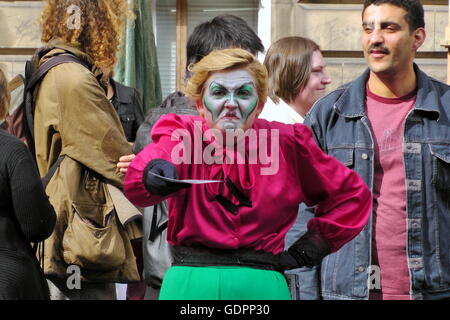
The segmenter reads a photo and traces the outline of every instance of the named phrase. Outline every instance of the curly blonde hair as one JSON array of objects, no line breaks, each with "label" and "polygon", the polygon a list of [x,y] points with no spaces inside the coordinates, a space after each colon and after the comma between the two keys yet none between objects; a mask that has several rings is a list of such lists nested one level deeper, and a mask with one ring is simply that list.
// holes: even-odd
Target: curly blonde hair
[{"label": "curly blonde hair", "polygon": [[[133,17],[133,15],[129,10],[128,5],[126,0],[47,0],[47,4],[44,9],[41,16],[42,36],[42,41],[47,42],[55,38],[60,38],[68,44],[76,45],[80,45],[83,51],[89,55],[97,67],[103,68],[112,69],[116,62],[116,54],[120,46],[127,17]],[[80,23],[79,27],[70,25],[70,22],[78,11],[80,14]],[[76,8],[75,12],[71,8]]]},{"label": "curly blonde hair", "polygon": [[0,120],[1,120],[7,115],[9,108],[10,97],[8,89],[8,83],[6,78],[2,70],[0,68]]},{"label": "curly blonde hair", "polygon": [[203,93],[204,85],[212,73],[216,72],[241,68],[247,69],[253,77],[255,81],[255,85],[258,93],[259,102],[265,102],[268,94],[267,73],[265,66],[260,63],[254,55],[245,50],[236,48],[234,49],[226,49],[213,51],[205,57],[195,64],[189,66],[189,70],[192,74],[191,78],[188,80],[185,92],[187,96],[194,100],[200,99]]}]

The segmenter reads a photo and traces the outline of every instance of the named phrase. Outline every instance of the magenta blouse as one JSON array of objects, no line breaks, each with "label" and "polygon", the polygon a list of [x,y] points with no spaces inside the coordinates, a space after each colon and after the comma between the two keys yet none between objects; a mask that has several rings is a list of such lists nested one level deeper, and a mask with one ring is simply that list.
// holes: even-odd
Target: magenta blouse
[{"label": "magenta blouse", "polygon": [[[256,163],[249,164],[253,152],[262,149],[247,141],[244,156],[247,164],[239,164],[237,160],[242,153],[225,148],[212,154],[219,159],[234,158],[234,163],[224,160],[222,164],[207,164],[192,152],[189,163],[175,164],[180,179],[230,180],[239,192],[232,192],[226,183],[192,185],[167,197],[169,212],[167,239],[171,245],[202,245],[216,248],[231,249],[249,247],[277,254],[283,249],[285,235],[297,218],[299,203],[304,202],[309,206],[315,206],[315,217],[308,222],[308,229],[313,229],[325,238],[333,252],[355,237],[365,226],[371,210],[371,194],[364,182],[356,173],[320,150],[313,139],[309,128],[301,124],[291,125],[257,119],[251,128],[255,130],[257,139],[266,143],[266,154],[270,154],[272,143],[277,143],[275,129],[278,134],[279,145],[278,160],[278,171],[263,175],[261,169],[268,170],[277,159],[271,155],[271,162],[267,163],[267,157],[258,157]],[[203,117],[169,114],[161,117],[152,130],[152,143],[139,153],[131,163],[125,178],[124,189],[126,197],[136,205],[143,207],[150,206],[160,202],[166,198],[150,194],[143,185],[143,171],[150,160],[159,158],[172,162],[172,151],[176,148],[178,154],[182,134],[194,146],[195,140],[201,151],[212,149],[212,142],[199,140],[208,128]],[[218,196],[238,206],[237,212],[232,212],[218,201]],[[246,206],[241,195],[250,200],[251,206]]]}]

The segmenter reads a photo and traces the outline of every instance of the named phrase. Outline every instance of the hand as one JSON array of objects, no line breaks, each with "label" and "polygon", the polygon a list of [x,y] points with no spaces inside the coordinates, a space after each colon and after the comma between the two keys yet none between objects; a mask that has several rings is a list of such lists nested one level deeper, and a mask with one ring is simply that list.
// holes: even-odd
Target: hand
[{"label": "hand", "polygon": [[301,260],[297,261],[287,250],[283,251],[277,255],[279,260],[279,269],[282,271],[290,270],[295,269],[302,267],[306,265],[302,258],[298,258]]},{"label": "hand", "polygon": [[280,269],[287,270],[298,268],[305,266],[311,268],[321,263],[323,258],[331,252],[327,242],[319,233],[312,230],[309,230],[286,251],[281,252],[278,256],[279,258]]},{"label": "hand", "polygon": [[127,155],[120,157],[118,164],[117,162],[117,167],[118,167],[120,172],[122,173],[126,173],[129,166],[131,162],[135,157],[134,153],[129,155]]},{"label": "hand", "polygon": [[190,184],[170,182],[162,179],[151,174],[150,171],[161,176],[173,179],[178,179],[178,176],[176,168],[173,164],[168,161],[161,159],[153,159],[149,163],[144,170],[144,184],[147,190],[154,195],[162,196],[166,196],[182,189],[187,188],[191,186]]}]

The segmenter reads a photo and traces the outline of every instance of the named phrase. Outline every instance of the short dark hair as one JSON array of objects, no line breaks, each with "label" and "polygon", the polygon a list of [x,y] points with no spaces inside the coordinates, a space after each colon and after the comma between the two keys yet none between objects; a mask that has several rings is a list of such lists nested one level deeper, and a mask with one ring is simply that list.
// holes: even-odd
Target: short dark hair
[{"label": "short dark hair", "polygon": [[195,64],[210,53],[210,51],[231,48],[241,48],[255,55],[260,52],[264,53],[264,47],[261,40],[248,24],[242,18],[232,15],[220,15],[209,21],[200,24],[195,27],[187,42],[187,57],[186,74],[185,79],[191,75],[187,68],[191,64]]},{"label": "short dark hair", "polygon": [[378,6],[384,4],[390,4],[399,7],[403,9],[407,12],[405,19],[409,26],[411,32],[419,28],[425,28],[424,11],[423,6],[419,0],[364,0],[363,14],[367,6],[374,5]]}]

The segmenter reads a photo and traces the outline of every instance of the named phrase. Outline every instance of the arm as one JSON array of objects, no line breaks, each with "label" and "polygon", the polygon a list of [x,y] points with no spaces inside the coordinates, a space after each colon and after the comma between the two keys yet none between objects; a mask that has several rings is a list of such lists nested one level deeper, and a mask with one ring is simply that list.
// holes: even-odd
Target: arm
[{"label": "arm", "polygon": [[13,208],[18,221],[26,240],[30,242],[38,242],[43,240],[50,236],[56,223],[56,217],[55,212],[46,195],[40,179],[37,173],[35,165],[27,148],[23,144],[19,144],[15,151],[11,153],[8,169]]},{"label": "arm", "polygon": [[[131,154],[131,148],[126,139],[119,119],[112,105],[107,99],[104,91],[100,86],[92,73],[87,70],[82,66],[72,63],[67,63],[58,66],[51,70],[43,80],[38,94],[41,106],[36,108],[36,119],[41,118],[43,122],[54,121],[53,128],[61,135],[62,152],[103,176],[108,182],[122,189],[123,175],[115,165],[121,156]],[[43,141],[35,143],[47,144],[47,138],[44,134]],[[48,112],[53,112],[50,120]]]},{"label": "arm", "polygon": [[129,154],[131,155],[126,155],[119,158],[119,162],[117,164],[117,168],[119,168],[120,172],[125,174],[127,172],[128,168],[131,163],[131,161],[135,158],[135,154]]},{"label": "arm", "polygon": [[140,126],[137,131],[136,135],[136,139],[133,146],[133,150],[134,154],[137,154],[143,150],[145,146],[152,142],[151,141],[150,132],[153,124],[151,120],[152,120],[152,116],[150,113],[144,120],[144,121]]},{"label": "arm", "polygon": [[134,88],[133,103],[133,107],[134,111],[135,119],[133,126],[133,130],[134,140],[135,141],[137,136],[137,132],[139,128],[144,121],[145,118],[143,109],[143,105],[142,101],[141,96],[138,91]]},{"label": "arm", "polygon": [[161,117],[159,121],[153,126],[152,133],[152,143],[145,147],[133,160],[128,168],[124,184],[124,190],[125,194],[130,201],[136,205],[143,207],[154,205],[166,199],[173,193],[187,186],[183,184],[178,184],[168,183],[150,174],[150,171],[166,177],[175,178],[179,176],[179,171],[182,164],[174,164],[172,160],[172,149],[181,142],[176,139],[172,140],[172,136],[177,135],[176,130],[184,130],[186,133],[185,124],[181,117],[173,114],[169,114]]},{"label": "arm", "polygon": [[315,216],[308,223],[308,231],[283,254],[285,267],[291,268],[304,265],[311,266],[320,264],[322,258],[328,254],[336,251],[353,238],[363,229],[369,217],[371,209],[371,193],[359,175],[346,167],[334,158],[323,153],[313,140],[311,131],[306,127],[297,124],[295,130],[299,147],[296,161],[299,165],[299,175],[305,202],[309,206],[315,206]]}]

